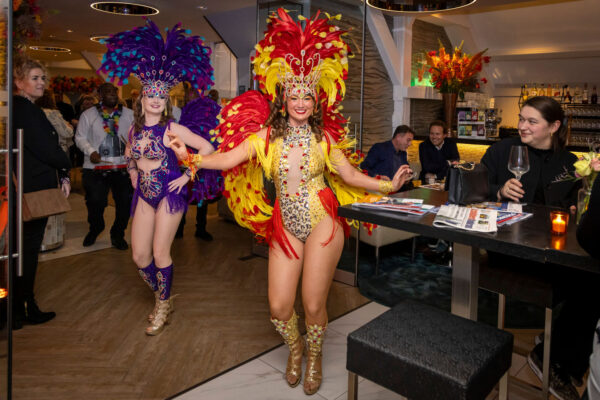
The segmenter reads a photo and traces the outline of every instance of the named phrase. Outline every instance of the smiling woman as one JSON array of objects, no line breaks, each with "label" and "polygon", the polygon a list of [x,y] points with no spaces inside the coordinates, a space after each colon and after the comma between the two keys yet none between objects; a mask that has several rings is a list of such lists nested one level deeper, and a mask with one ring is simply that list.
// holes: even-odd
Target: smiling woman
[{"label": "smiling woman", "polygon": [[[22,129],[24,147],[23,192],[28,193],[48,189],[56,189],[59,185],[59,178],[64,195],[68,196],[70,192],[69,170],[70,162],[65,152],[59,147],[58,138],[53,127],[42,110],[33,103],[43,95],[47,81],[45,69],[38,62],[20,57],[15,63],[13,73],[18,93],[13,100],[13,135],[17,135],[17,130]],[[13,296],[13,330],[20,329],[24,323],[37,324],[47,322],[55,317],[55,312],[43,312],[38,308],[34,295],[34,284],[37,268],[39,252],[48,217],[24,222],[22,235],[23,245],[23,275],[16,278]]]}]

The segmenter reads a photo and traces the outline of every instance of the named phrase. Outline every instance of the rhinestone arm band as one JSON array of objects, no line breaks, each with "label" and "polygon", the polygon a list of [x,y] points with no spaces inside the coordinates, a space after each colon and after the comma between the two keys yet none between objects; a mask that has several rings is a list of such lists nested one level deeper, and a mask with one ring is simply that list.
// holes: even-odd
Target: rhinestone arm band
[{"label": "rhinestone arm band", "polygon": [[382,193],[387,194],[393,191],[394,191],[392,181],[379,180],[379,191]]}]

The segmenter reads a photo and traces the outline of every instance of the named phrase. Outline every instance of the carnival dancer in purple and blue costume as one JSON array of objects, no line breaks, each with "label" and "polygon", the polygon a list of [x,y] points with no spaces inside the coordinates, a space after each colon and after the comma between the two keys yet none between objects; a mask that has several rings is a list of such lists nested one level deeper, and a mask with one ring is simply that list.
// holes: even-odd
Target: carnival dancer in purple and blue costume
[{"label": "carnival dancer in purple and blue costume", "polygon": [[[173,307],[170,293],[173,275],[173,265],[170,250],[178,225],[189,201],[187,188],[189,180],[196,174],[195,170],[180,171],[176,156],[168,146],[167,132],[176,133],[183,141],[200,154],[211,154],[214,150],[213,145],[205,138],[182,125],[174,122],[168,90],[180,82],[187,81],[197,90],[211,88],[213,71],[209,61],[210,51],[198,36],[185,36],[190,32],[181,29],[179,24],[169,31],[165,41],[155,23],[148,20],[144,26],[113,35],[106,42],[107,50],[100,70],[108,74],[109,80],[113,81],[118,78],[120,84],[126,84],[130,74],[134,74],[142,83],[142,94],[134,104],[134,122],[129,134],[128,153],[128,169],[135,192],[132,204],[132,253],[140,275],[155,294],[155,306],[148,318],[150,325],[146,330],[146,335],[158,335],[168,323]],[[195,179],[195,192],[210,195],[217,189],[216,180]],[[206,123],[216,125],[215,114]],[[202,187],[211,182],[215,187],[209,189]],[[212,100],[204,99],[206,104]]]}]

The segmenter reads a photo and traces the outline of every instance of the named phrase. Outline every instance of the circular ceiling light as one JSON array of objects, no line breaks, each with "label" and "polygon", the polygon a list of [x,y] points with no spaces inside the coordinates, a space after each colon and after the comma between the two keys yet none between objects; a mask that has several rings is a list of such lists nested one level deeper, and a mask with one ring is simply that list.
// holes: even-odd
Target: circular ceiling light
[{"label": "circular ceiling light", "polygon": [[67,48],[50,46],[29,46],[29,49],[39,51],[58,52],[70,52],[71,50]]},{"label": "circular ceiling light", "polygon": [[387,12],[410,13],[434,13],[452,10],[468,6],[474,4],[477,0],[412,0],[366,0],[368,5],[374,8]]},{"label": "circular ceiling light", "polygon": [[103,12],[121,15],[134,16],[143,16],[154,15],[159,13],[158,9],[151,6],[140,4],[125,2],[113,2],[103,1],[101,2],[96,2],[89,5],[94,9]]},{"label": "circular ceiling light", "polygon": [[109,35],[94,35],[90,37],[90,40],[98,43],[103,44],[102,41],[109,38],[111,36]]}]

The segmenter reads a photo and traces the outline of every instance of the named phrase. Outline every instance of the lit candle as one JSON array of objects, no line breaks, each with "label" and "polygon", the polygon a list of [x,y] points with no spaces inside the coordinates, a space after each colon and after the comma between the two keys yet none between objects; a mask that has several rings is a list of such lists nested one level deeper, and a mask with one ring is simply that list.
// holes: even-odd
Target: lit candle
[{"label": "lit candle", "polygon": [[566,212],[558,211],[551,211],[551,233],[555,235],[565,235],[568,222],[568,215]]}]

